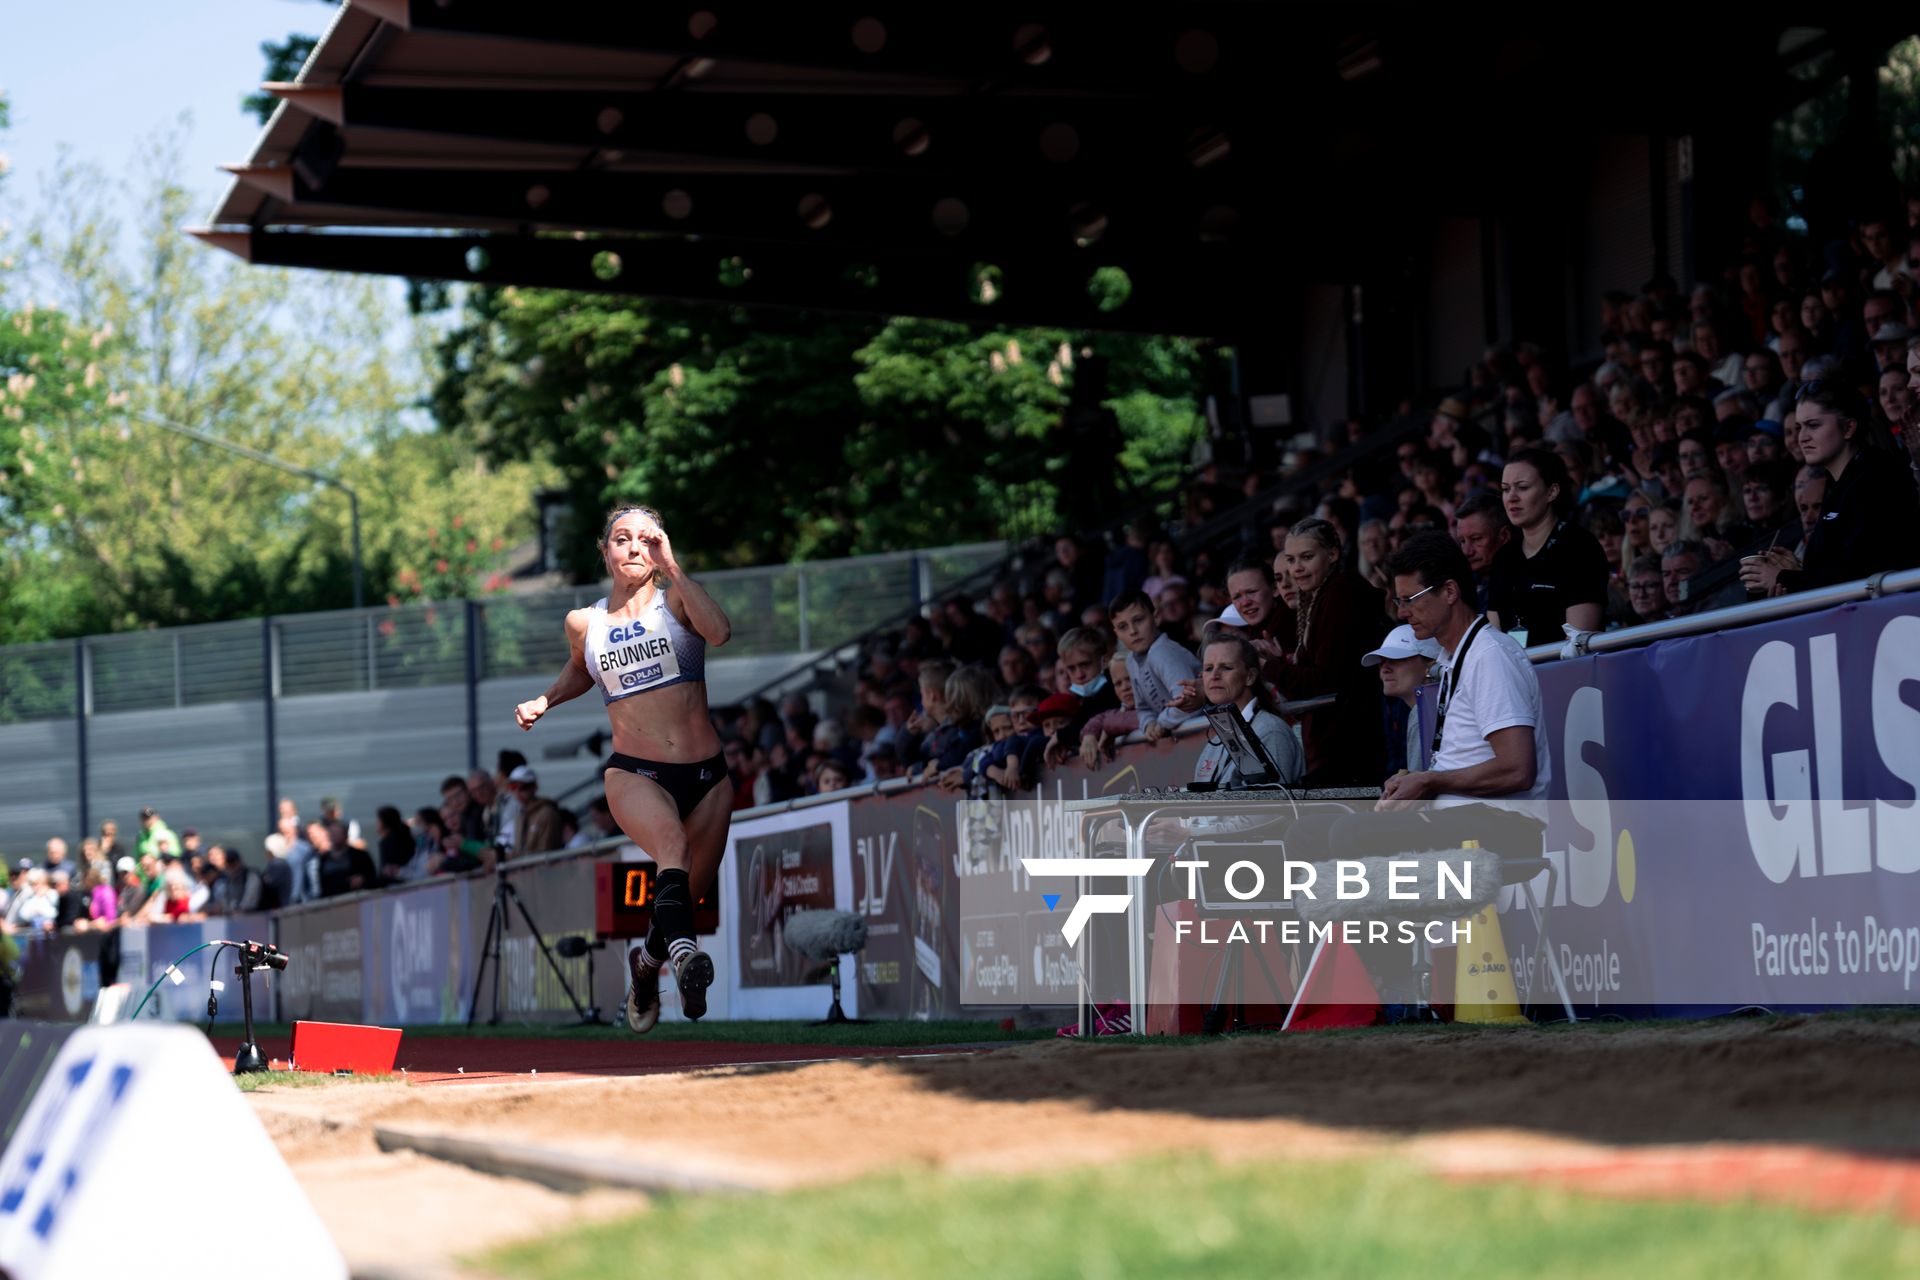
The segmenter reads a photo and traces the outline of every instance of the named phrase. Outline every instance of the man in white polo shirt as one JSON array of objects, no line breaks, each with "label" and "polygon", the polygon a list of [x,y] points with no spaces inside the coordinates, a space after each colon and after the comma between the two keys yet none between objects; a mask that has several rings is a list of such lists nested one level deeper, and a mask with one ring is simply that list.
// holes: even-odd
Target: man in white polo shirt
[{"label": "man in white polo shirt", "polygon": [[1543,702],[1537,677],[1520,644],[1488,623],[1475,609],[1472,573],[1463,551],[1444,533],[1414,536],[1388,558],[1386,565],[1400,618],[1411,626],[1416,640],[1436,640],[1441,648],[1438,710],[1428,769],[1402,773],[1386,781],[1378,808],[1384,811],[1410,809],[1426,800],[1436,810],[1480,803],[1518,811],[1543,822],[1552,767],[1544,733]]}]

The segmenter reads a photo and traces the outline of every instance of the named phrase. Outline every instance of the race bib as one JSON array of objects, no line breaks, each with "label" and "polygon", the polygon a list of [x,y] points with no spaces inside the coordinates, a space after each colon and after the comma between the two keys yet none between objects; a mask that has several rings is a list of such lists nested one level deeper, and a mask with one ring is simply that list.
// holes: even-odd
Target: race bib
[{"label": "race bib", "polygon": [[605,645],[599,655],[600,677],[605,688],[614,696],[648,689],[677,679],[680,674],[679,662],[670,636],[665,629],[649,630],[640,621],[617,623],[608,627]]}]

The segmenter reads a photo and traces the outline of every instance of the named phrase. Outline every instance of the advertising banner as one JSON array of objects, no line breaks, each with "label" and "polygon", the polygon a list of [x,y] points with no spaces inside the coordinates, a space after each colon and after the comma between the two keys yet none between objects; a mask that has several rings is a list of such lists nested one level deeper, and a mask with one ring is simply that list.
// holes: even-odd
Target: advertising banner
[{"label": "advertising banner", "polygon": [[393,891],[372,900],[363,964],[366,997],[365,1020],[397,1026],[456,1022],[464,1016],[465,989],[460,988],[462,931],[455,928],[454,885],[447,881],[404,891]]},{"label": "advertising banner", "polygon": [[[1547,853],[1561,870],[1550,928],[1578,1004],[1705,1006],[1909,1003],[1920,997],[1920,600],[1901,595],[1778,622],[1539,668],[1555,765]],[[1522,912],[1504,917],[1516,962],[1533,936]]]},{"label": "advertising banner", "polygon": [[14,1016],[45,1021],[74,1022],[86,1020],[101,986],[101,954],[104,941],[112,935],[95,932],[68,932],[61,934],[23,931],[15,936],[20,952]]},{"label": "advertising banner", "polygon": [[289,957],[288,966],[275,982],[279,1021],[311,1020],[361,1023],[366,1005],[362,952],[372,931],[368,918],[374,909],[370,898],[355,901],[302,908],[280,914],[275,921],[276,943]]},{"label": "advertising banner", "polygon": [[[817,1017],[825,1015],[829,998],[823,987],[828,981],[827,965],[799,955],[784,943],[784,920],[800,910],[855,910],[854,878],[850,869],[848,806],[844,802],[805,807],[733,824],[724,866],[730,895],[722,897],[722,945],[728,958],[722,978],[730,987],[730,1012],[735,1017]],[[858,991],[843,967],[843,1005],[850,1016],[859,1016]]]},{"label": "advertising banner", "polygon": [[1154,747],[1134,747],[1096,772],[1075,763],[1048,775],[1037,790],[989,802],[932,788],[859,798],[849,808],[859,909],[868,917],[870,940],[859,966],[861,1000],[869,1014],[923,1019],[962,1016],[966,1006],[1070,1005],[1078,990],[1078,968],[1059,931],[1074,899],[1068,890],[1049,909],[1022,867],[1021,856],[1074,856],[1079,835],[1064,810],[1066,800],[1185,785],[1204,739],[1192,735]]}]

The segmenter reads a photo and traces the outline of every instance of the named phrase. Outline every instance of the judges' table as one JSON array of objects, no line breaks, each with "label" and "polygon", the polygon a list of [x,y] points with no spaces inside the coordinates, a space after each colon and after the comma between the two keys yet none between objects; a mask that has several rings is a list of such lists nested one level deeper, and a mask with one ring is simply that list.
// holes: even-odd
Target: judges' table
[{"label": "judges' table", "polygon": [[[1081,900],[1090,900],[1117,914],[1119,894],[1090,894],[1090,881],[1126,876],[1125,928],[1126,987],[1133,1034],[1143,1034],[1147,993],[1147,940],[1154,882],[1148,874],[1162,858],[1170,857],[1177,840],[1162,848],[1149,849],[1148,830],[1156,818],[1169,818],[1232,834],[1258,837],[1262,830],[1311,813],[1334,814],[1370,810],[1382,793],[1378,787],[1285,790],[1280,788],[1201,792],[1180,790],[1131,792],[1066,802],[1065,808],[1076,827],[1081,858],[1025,860],[1030,875],[1074,875]],[[1089,976],[1098,943],[1093,929],[1082,934],[1078,995],[1079,1030],[1082,1037],[1092,1033]],[[1111,872],[1097,863],[1111,862]]]}]

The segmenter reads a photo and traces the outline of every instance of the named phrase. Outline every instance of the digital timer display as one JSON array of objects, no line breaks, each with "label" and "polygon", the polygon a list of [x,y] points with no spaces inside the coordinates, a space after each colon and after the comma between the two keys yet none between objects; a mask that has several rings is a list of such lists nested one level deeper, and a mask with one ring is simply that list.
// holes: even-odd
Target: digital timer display
[{"label": "digital timer display", "polygon": [[[652,923],[652,909],[658,869],[653,862],[608,861],[595,864],[595,926],[599,937],[639,937],[645,935]],[[695,906],[695,927],[698,934],[716,934],[719,929],[717,886],[698,900]]]}]

